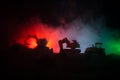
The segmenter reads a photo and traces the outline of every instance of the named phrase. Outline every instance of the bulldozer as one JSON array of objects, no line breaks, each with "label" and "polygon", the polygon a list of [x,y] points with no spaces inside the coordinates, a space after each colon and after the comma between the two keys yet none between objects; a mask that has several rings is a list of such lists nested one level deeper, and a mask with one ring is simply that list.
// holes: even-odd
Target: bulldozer
[{"label": "bulldozer", "polygon": [[105,55],[105,48],[102,48],[103,43],[98,42],[94,44],[93,43],[92,47],[90,47],[86,48],[85,53],[87,55]]}]

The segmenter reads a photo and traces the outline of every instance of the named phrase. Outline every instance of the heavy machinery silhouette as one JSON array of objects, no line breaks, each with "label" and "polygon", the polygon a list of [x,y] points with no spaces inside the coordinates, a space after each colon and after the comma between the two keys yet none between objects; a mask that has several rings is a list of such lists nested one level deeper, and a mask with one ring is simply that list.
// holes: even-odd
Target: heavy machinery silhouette
[{"label": "heavy machinery silhouette", "polygon": [[87,56],[90,55],[105,55],[105,48],[102,48],[102,45],[103,43],[98,42],[94,44],[93,43],[92,47],[90,47],[86,48],[85,53]]},{"label": "heavy machinery silhouette", "polygon": [[26,38],[24,43],[26,44],[24,45],[29,45],[27,42],[27,41],[29,38],[33,38],[36,39],[37,46],[36,47],[34,50],[37,52],[35,53],[46,54],[44,53],[50,54],[48,53],[53,53],[53,49],[49,49],[46,45],[47,45],[47,40],[44,38],[40,39],[35,35],[28,35],[27,38]]},{"label": "heavy machinery silhouette", "polygon": [[[76,40],[72,40],[72,42],[69,41],[68,38],[64,37],[66,38],[62,38],[64,39],[58,41],[60,49],[59,54],[60,52],[60,55],[75,54],[81,53],[80,45]],[[43,39],[36,38],[38,37],[35,35],[28,35],[26,39],[25,40],[25,45],[29,45],[27,44],[27,40],[30,38],[32,38],[36,39],[37,47],[35,49],[36,53],[38,53],[42,54],[43,52],[43,54],[48,53],[53,53],[53,49],[49,49],[46,45],[47,44],[47,40],[43,38]],[[98,42],[94,44],[90,47],[86,48],[85,52],[84,52],[86,56],[99,55],[105,55],[105,48],[102,48],[102,45],[103,43]],[[65,48],[63,44],[66,44],[66,46]]]},{"label": "heavy machinery silhouette", "polygon": [[[64,38],[63,39],[58,41],[60,49],[60,52],[59,53],[63,55],[75,53],[80,53],[81,51],[82,50],[76,48],[80,48],[80,47],[79,43],[75,40],[71,40],[73,41],[71,43],[66,37]],[[63,44],[66,43],[66,45],[67,45],[65,49],[63,48]]]}]

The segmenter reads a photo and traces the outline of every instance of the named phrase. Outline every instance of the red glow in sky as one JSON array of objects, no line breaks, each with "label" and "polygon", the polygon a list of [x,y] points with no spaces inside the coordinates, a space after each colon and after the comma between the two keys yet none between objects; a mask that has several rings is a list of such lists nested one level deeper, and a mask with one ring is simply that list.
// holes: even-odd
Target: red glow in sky
[{"label": "red glow in sky", "polygon": [[27,38],[27,42],[28,46],[27,44],[28,48],[29,48],[33,49],[37,47],[37,43],[35,38],[29,38],[28,40]]},{"label": "red glow in sky", "polygon": [[47,39],[48,42],[46,46],[50,48],[50,49],[53,48],[53,50],[56,54],[57,52],[58,54],[59,50],[58,40],[63,39],[61,37],[62,35],[60,33],[60,29],[56,29],[49,26],[41,23],[39,22],[34,22],[36,23],[31,23],[28,25],[23,25],[23,26],[18,34],[16,39],[18,40],[15,40],[19,43],[24,45],[28,47],[28,48],[32,48],[32,49],[36,47],[37,46],[36,39],[32,38],[29,38],[27,41],[27,43],[28,45],[25,44],[25,39],[26,39],[28,35],[36,35],[38,39],[42,39],[43,38]]}]

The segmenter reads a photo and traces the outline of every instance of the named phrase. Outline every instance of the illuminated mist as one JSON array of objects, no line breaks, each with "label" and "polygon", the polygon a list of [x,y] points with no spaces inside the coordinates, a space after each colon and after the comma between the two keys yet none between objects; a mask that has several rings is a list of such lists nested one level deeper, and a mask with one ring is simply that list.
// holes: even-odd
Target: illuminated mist
[{"label": "illuminated mist", "polygon": [[[18,32],[16,34],[18,35],[14,35],[14,41],[15,41],[21,44],[25,45],[24,41],[28,35],[35,35],[39,38],[46,38],[48,42],[47,47],[52,48],[55,53],[58,53],[59,51],[59,49],[58,40],[63,39],[65,37],[66,37],[70,40],[77,40],[80,44],[80,48],[82,53],[84,53],[85,49],[88,47],[90,47],[97,42],[101,42],[103,43],[103,47],[106,49],[106,53],[108,54],[112,53],[116,54],[120,54],[120,38],[119,40],[115,40],[113,35],[114,33],[113,31],[113,33],[106,27],[104,18],[99,18],[96,20],[91,20],[91,22],[87,23],[84,22],[79,18],[75,20],[70,23],[66,23],[63,25],[57,26],[55,27],[51,25],[43,24],[38,18],[34,18],[29,21],[26,22],[26,24],[20,25],[18,26],[22,26]],[[37,45],[35,40],[34,39],[30,39],[27,41],[29,44],[30,45],[26,47],[30,48],[35,48]]]}]

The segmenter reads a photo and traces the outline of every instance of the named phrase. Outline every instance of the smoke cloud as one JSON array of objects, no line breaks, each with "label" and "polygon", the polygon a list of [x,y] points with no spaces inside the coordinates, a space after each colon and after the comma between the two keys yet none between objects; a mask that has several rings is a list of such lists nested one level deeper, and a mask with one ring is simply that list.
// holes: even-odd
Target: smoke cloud
[{"label": "smoke cloud", "polygon": [[114,33],[117,31],[112,31],[112,33],[105,24],[105,18],[101,17],[95,20],[90,19],[92,20],[89,23],[85,22],[80,18],[78,18],[74,20],[70,23],[66,23],[63,25],[55,26],[55,27],[52,25],[48,25],[41,22],[39,18],[33,18],[28,21],[24,24],[18,26],[22,26],[19,30],[14,36],[11,42],[13,42],[13,41],[24,45],[24,41],[28,35],[35,35],[39,38],[46,38],[48,42],[47,46],[50,48],[53,48],[54,52],[58,53],[59,51],[59,49],[58,40],[64,39],[62,38],[67,37],[70,41],[75,40],[77,40],[79,42],[82,53],[84,53],[85,49],[88,47],[90,47],[97,42],[101,42],[103,43],[103,47],[106,49],[106,53],[113,53],[113,51],[119,53],[120,51],[118,48],[120,45],[116,43],[118,43],[120,42],[118,38],[118,40],[115,40],[115,36],[112,36],[117,34],[119,33]]}]

